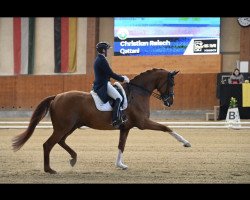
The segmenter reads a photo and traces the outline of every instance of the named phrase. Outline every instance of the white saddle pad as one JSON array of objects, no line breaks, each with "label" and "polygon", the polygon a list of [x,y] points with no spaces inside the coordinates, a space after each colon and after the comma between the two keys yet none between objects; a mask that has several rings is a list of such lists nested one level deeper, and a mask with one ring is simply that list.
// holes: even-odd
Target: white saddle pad
[{"label": "white saddle pad", "polygon": [[[101,111],[112,111],[113,109],[110,104],[109,102],[105,103],[101,100],[97,94],[98,93],[96,93],[92,90],[91,89],[90,94],[91,94],[93,98],[97,109]],[[121,89],[122,92],[124,97],[124,101],[122,107],[121,105],[121,110],[125,110],[126,109],[128,105],[127,102],[127,98],[125,92],[123,88],[119,82],[115,82],[114,85],[115,85],[120,89]]]}]

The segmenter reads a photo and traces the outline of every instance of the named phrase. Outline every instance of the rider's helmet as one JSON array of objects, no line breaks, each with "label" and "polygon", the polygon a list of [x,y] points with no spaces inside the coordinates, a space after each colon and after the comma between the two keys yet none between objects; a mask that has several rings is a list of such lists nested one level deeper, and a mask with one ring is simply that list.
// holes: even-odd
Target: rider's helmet
[{"label": "rider's helmet", "polygon": [[96,46],[97,52],[99,53],[103,53],[103,49],[107,50],[108,49],[111,47],[107,42],[99,42]]}]

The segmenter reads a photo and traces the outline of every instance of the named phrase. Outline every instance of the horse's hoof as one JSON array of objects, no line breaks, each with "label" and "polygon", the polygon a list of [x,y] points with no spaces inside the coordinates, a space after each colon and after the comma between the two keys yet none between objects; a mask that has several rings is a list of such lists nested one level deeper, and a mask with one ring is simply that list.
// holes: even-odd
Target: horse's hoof
[{"label": "horse's hoof", "polygon": [[57,174],[57,172],[55,170],[49,169],[44,171],[47,173],[52,174]]},{"label": "horse's hoof", "polygon": [[190,143],[186,143],[182,146],[187,147],[191,147],[191,144]]},{"label": "horse's hoof", "polygon": [[73,168],[76,163],[77,159],[72,159],[70,160],[70,164]]},{"label": "horse's hoof", "polygon": [[116,163],[116,167],[123,169],[121,170],[125,170],[129,167],[128,166],[123,164],[124,163]]}]

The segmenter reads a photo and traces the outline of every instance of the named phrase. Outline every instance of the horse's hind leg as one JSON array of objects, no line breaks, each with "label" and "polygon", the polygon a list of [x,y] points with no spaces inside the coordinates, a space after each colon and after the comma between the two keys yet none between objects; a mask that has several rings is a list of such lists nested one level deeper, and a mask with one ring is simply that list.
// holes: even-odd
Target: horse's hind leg
[{"label": "horse's hind leg", "polygon": [[72,167],[76,164],[77,158],[77,153],[66,144],[65,142],[66,138],[76,129],[73,129],[73,130],[66,134],[58,143],[62,148],[63,148],[71,155],[72,159],[71,158],[70,163]]},{"label": "horse's hind leg", "polygon": [[44,171],[50,173],[50,174],[54,174],[57,172],[53,170],[52,170],[50,166],[50,153],[55,144],[59,142],[62,138],[64,136],[61,132],[55,131],[54,131],[52,135],[49,138],[43,145],[44,153]]}]

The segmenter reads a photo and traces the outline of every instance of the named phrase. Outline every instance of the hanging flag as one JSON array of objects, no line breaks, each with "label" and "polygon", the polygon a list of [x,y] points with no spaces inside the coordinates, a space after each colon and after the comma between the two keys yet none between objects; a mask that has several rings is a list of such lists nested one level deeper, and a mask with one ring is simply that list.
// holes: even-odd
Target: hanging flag
[{"label": "hanging flag", "polygon": [[250,83],[243,83],[242,86],[242,107],[250,107]]},{"label": "hanging flag", "polygon": [[76,47],[77,41],[77,18],[61,17],[63,18],[57,17],[55,18],[54,19],[54,37],[55,59],[55,67],[54,71],[55,73],[59,73],[76,72],[76,66],[77,60],[76,61],[77,50],[76,52],[77,46]]},{"label": "hanging flag", "polygon": [[14,74],[33,74],[34,68],[34,59],[35,27],[35,18],[29,17],[31,18],[23,17],[14,17],[13,20],[13,35],[14,57]]}]

